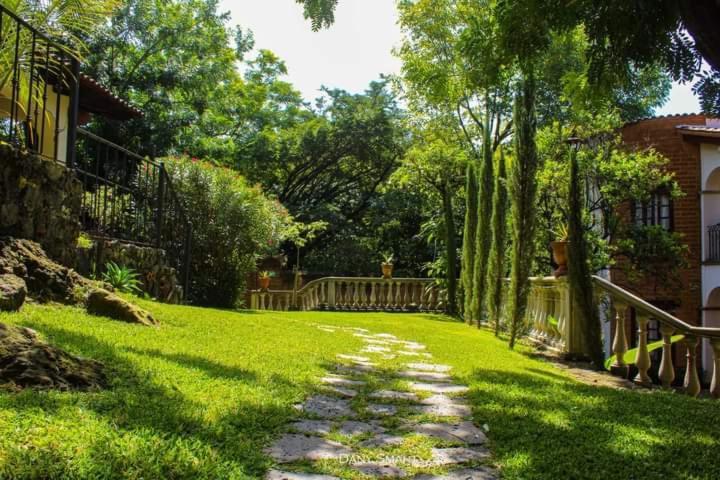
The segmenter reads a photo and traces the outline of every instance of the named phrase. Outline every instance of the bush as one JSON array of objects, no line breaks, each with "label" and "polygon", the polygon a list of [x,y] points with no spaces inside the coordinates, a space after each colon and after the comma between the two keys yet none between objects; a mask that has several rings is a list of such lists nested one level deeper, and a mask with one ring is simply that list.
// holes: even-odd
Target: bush
[{"label": "bush", "polygon": [[183,157],[165,159],[165,164],[176,192],[186,208],[190,219],[193,223],[192,256],[190,276],[192,299],[197,304],[216,307],[231,308],[241,305],[240,294],[246,289],[246,278],[255,268],[257,257],[277,247],[290,218],[285,209],[276,201],[265,196],[259,187],[249,186],[244,178],[234,171],[223,167],[217,167],[208,162]]}]

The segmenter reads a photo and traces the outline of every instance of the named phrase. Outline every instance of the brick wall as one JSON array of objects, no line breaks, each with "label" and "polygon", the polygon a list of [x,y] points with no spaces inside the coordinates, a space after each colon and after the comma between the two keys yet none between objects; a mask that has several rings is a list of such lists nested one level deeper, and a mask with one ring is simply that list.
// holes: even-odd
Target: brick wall
[{"label": "brick wall", "polygon": [[[684,124],[705,124],[706,117],[702,115],[685,115],[656,118],[645,120],[626,125],[622,130],[623,141],[631,148],[643,148],[652,147],[669,159],[668,170],[674,173],[684,196],[674,201],[673,210],[673,218],[674,230],[683,235],[683,239],[689,249],[689,267],[681,271],[680,276],[683,288],[668,290],[649,281],[643,283],[629,282],[618,272],[613,272],[613,280],[639,293],[641,297],[659,305],[676,304],[677,308],[670,313],[691,324],[700,324],[700,309],[702,305],[701,280],[701,213],[700,205],[701,171],[700,149],[698,144],[685,141],[675,127]],[[629,220],[629,209],[624,213]]]}]

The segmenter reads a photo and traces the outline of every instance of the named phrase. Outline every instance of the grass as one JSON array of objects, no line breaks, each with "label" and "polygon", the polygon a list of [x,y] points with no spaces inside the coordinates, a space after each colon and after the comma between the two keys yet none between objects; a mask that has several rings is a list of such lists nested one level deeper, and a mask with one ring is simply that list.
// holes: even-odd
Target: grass
[{"label": "grass", "polygon": [[[490,446],[505,479],[559,478],[661,478],[720,479],[720,403],[664,392],[642,393],[579,384],[550,365],[518,352],[511,352],[488,332],[475,329],[439,316],[335,313],[244,313],[143,303],[163,324],[158,328],[139,327],[90,316],[75,308],[26,305],[21,313],[0,314],[0,322],[33,327],[49,340],[77,354],[102,360],[110,367],[111,388],[101,392],[72,393],[28,391],[17,393],[0,390],[0,478],[258,478],[273,464],[261,451],[298,415],[292,406],[320,387],[317,382],[338,353],[353,353],[361,348],[361,341],[345,331],[325,332],[314,327],[315,323],[363,328],[425,343],[437,362],[452,365],[457,381],[470,384],[475,423],[489,427]],[[429,447],[418,438],[419,449]]]}]

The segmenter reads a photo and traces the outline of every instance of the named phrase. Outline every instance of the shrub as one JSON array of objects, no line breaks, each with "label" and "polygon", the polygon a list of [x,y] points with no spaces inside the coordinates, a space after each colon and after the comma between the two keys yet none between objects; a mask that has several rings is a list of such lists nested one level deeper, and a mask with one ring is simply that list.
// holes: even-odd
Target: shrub
[{"label": "shrub", "polygon": [[239,306],[240,293],[245,291],[247,275],[254,270],[257,258],[277,247],[290,219],[285,209],[276,201],[265,196],[259,187],[248,185],[245,179],[235,171],[203,161],[183,157],[166,159],[165,164],[179,198],[184,205],[193,224],[192,255],[190,278],[193,302],[202,305],[229,308]]}]

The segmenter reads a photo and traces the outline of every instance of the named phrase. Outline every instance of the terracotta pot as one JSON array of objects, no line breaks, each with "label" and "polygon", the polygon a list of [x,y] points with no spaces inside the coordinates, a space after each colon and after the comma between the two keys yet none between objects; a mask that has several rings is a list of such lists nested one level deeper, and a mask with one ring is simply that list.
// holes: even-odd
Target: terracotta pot
[{"label": "terracotta pot", "polygon": [[268,289],[270,285],[271,279],[270,277],[259,277],[259,283],[260,287],[263,291]]},{"label": "terracotta pot", "polygon": [[567,254],[567,250],[569,242],[567,241],[555,241],[550,243],[553,253],[553,258],[558,267],[553,273],[554,277],[558,277],[567,275],[567,262],[568,258]]},{"label": "terracotta pot", "polygon": [[392,278],[393,268],[393,264],[391,263],[382,263],[381,265],[383,277],[385,279],[390,279]]}]

